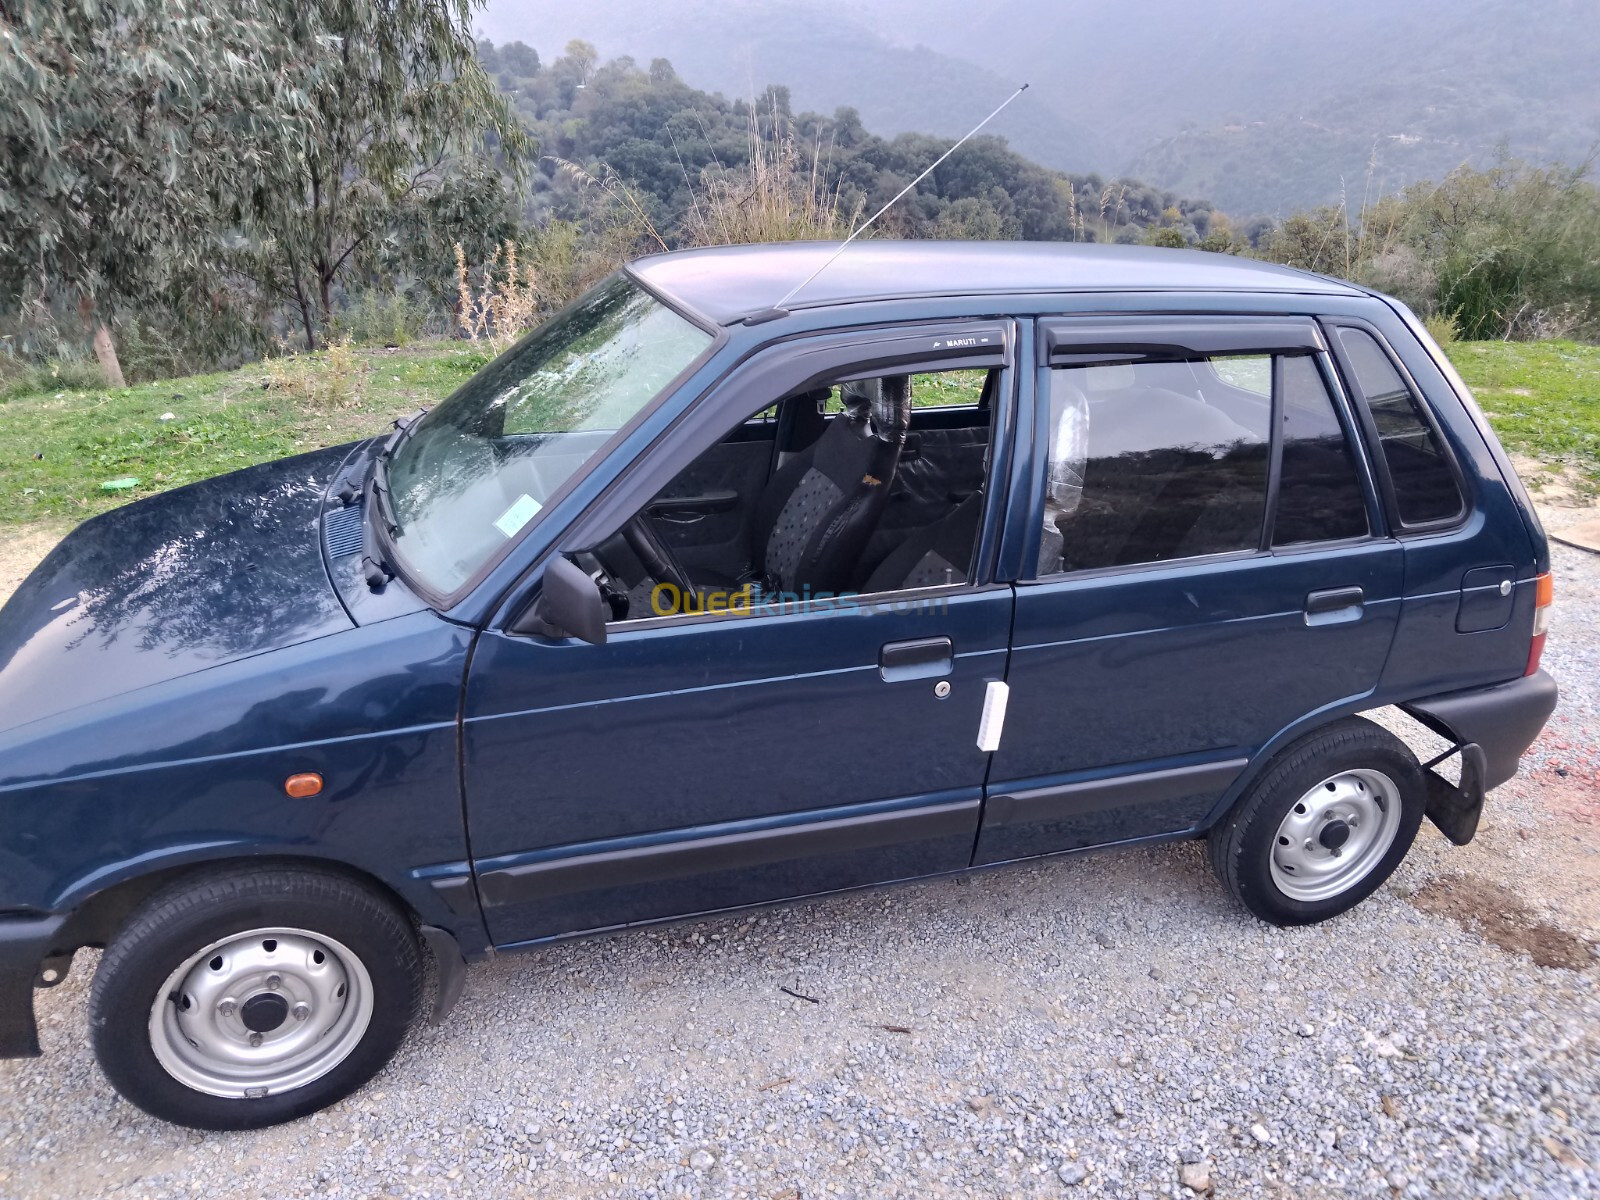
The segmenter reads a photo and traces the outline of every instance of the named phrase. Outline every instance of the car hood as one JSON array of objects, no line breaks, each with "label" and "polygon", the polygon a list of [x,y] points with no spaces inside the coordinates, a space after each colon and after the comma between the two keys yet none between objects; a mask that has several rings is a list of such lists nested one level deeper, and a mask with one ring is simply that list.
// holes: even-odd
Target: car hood
[{"label": "car hood", "polygon": [[353,628],[330,582],[323,560],[319,527],[322,495],[350,448],[342,447],[269,463],[145,499],[89,520],[62,541],[0,610],[0,731],[224,663]]}]

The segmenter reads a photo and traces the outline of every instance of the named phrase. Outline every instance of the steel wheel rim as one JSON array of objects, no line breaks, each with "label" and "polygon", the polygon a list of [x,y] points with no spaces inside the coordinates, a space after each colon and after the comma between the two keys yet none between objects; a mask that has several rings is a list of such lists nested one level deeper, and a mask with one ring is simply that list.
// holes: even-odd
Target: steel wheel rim
[{"label": "steel wheel rim", "polygon": [[187,958],[168,977],[153,1002],[148,1025],[153,1053],[169,1075],[189,1088],[220,1098],[259,1098],[305,1086],[339,1066],[359,1044],[370,1023],[374,1005],[372,979],[359,958],[339,941],[298,928],[259,928],[217,940]]},{"label": "steel wheel rim", "polygon": [[1398,788],[1389,776],[1372,769],[1355,769],[1331,776],[1310,789],[1289,810],[1276,831],[1270,853],[1270,871],[1273,884],[1290,899],[1314,903],[1338,896],[1368,877],[1391,848],[1400,827],[1401,806]]}]

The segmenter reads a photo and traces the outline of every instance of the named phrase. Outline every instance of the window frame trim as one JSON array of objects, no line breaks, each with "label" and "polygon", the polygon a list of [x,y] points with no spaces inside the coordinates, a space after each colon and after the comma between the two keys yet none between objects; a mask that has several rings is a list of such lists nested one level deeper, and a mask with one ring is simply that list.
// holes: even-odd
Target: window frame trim
[{"label": "window frame trim", "polygon": [[1326,349],[1326,338],[1314,317],[1288,314],[1234,315],[1193,315],[1087,314],[1083,316],[1046,316],[1039,318],[1038,363],[1041,367],[1092,365],[1088,362],[1056,363],[1056,359],[1102,354],[1109,361],[1159,360],[1166,361],[1300,351],[1314,352]]},{"label": "window frame trim", "polygon": [[[814,331],[759,346],[690,405],[659,438],[624,466],[603,495],[569,525],[560,538],[522,577],[531,587],[515,589],[492,625],[506,632],[537,595],[537,574],[550,555],[572,551],[572,542],[592,541],[594,532],[614,522],[614,516],[639,487],[651,464],[674,460],[669,443],[682,437],[685,428],[709,417],[729,390],[748,385],[752,374],[781,373],[796,364],[811,366],[807,380],[865,378],[888,373],[920,374],[957,370],[999,371],[1000,379],[990,417],[991,440],[984,487],[990,495],[974,546],[969,579],[964,583],[882,592],[839,593],[785,609],[781,616],[816,616],[841,609],[840,597],[847,594],[860,601],[853,606],[865,611],[894,598],[925,598],[981,592],[1002,585],[993,579],[993,551],[985,557],[984,533],[989,524],[1003,522],[1005,514],[992,495],[1005,481],[996,479],[1002,464],[1000,442],[1014,438],[1019,398],[1019,323],[1012,317],[968,316]],[[608,635],[669,627],[686,627],[726,619],[757,620],[755,613],[721,611],[650,616],[607,622]],[[924,339],[929,332],[954,327],[1001,331],[998,346],[907,350],[907,344]],[[823,365],[843,356],[849,365]]]},{"label": "window frame trim", "polygon": [[1375,471],[1352,402],[1339,377],[1330,350],[1311,355],[1354,463],[1357,483],[1361,490],[1368,531],[1358,537],[1324,538],[1273,545],[1279,496],[1277,471],[1281,462],[1282,448],[1282,405],[1278,363],[1286,354],[1275,354],[1273,372],[1273,408],[1274,473],[1268,521],[1269,531],[1262,548],[1272,554],[1293,554],[1306,548],[1355,546],[1389,537],[1389,525]]},{"label": "window frame trim", "polygon": [[[1389,536],[1405,537],[1454,531],[1466,525],[1475,510],[1468,480],[1454,448],[1433,406],[1381,331],[1366,320],[1341,315],[1319,317],[1338,376],[1360,426],[1361,437],[1377,486]],[[1367,395],[1337,334],[1340,328],[1352,328],[1371,337],[1409,394],[1413,407],[1439,448],[1455,485],[1459,506],[1453,515],[1420,522],[1407,522],[1402,517],[1386,455]]]},{"label": "window frame trim", "polygon": [[[1033,450],[1040,467],[1026,508],[1027,530],[1018,586],[1083,578],[1105,578],[1188,563],[1197,564],[1301,554],[1316,548],[1358,546],[1386,539],[1389,524],[1376,473],[1352,400],[1337,370],[1326,319],[1310,316],[1276,314],[1259,316],[1046,316],[1038,318]],[[1054,370],[1095,365],[1099,362],[1184,361],[1266,354],[1271,360],[1271,394],[1269,398],[1269,467],[1261,528],[1256,547],[1040,575],[1038,566],[1043,500],[1039,487],[1048,466],[1050,375]],[[1273,548],[1282,457],[1282,414],[1281,358],[1292,354],[1312,357],[1354,460],[1369,529],[1362,537],[1299,542]],[[1124,335],[1133,330],[1142,338],[1135,347]],[[1173,330],[1172,340],[1161,341],[1162,329]]]}]

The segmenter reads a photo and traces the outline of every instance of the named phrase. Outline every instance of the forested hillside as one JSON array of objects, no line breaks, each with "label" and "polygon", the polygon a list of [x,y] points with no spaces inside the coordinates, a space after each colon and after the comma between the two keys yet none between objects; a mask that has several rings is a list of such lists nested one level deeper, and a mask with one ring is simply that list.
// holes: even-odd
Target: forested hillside
[{"label": "forested hillside", "polygon": [[[828,199],[848,228],[852,214],[874,212],[949,147],[951,141],[916,132],[885,138],[870,131],[857,109],[844,107],[828,115],[795,111],[787,86],[766,87],[751,99],[731,98],[690,87],[666,58],[655,58],[647,68],[626,57],[602,64],[586,43],[576,42],[546,66],[532,49],[518,42],[502,48],[480,41],[479,59],[508,95],[540,147],[541,157],[526,200],[526,218],[537,223],[550,215],[575,220],[586,217],[596,185],[585,179],[609,172],[637,198],[666,245],[696,240],[690,228],[706,186],[751,170],[753,156],[771,155],[806,188]],[[997,137],[979,135],[939,169],[883,221],[884,234],[914,237],[1022,238],[1048,240],[1140,240],[1150,227],[1171,226],[1188,242],[1213,234],[1218,215],[1211,205],[1133,181],[1053,171],[1028,160]],[[969,105],[970,127],[994,105],[985,100],[982,110]]]},{"label": "forested hillside", "polygon": [[976,7],[965,0],[794,0],[778,5],[751,0],[659,0],[645,7],[626,0],[494,0],[479,25],[490,35],[552,49],[577,36],[594,43],[603,55],[667,56],[690,83],[747,99],[771,82],[789,86],[796,106],[824,111],[853,104],[874,131],[956,134],[1019,82],[1032,82],[1027,103],[1006,114],[995,130],[1030,158],[1057,169],[1137,177],[1182,194],[1206,197],[1230,213],[1284,216],[1300,208],[1388,192],[1461,166],[1491,167],[1503,152],[1537,163],[1583,161],[1600,140],[1600,18],[1591,0],[1344,0],[1335,7],[1226,0],[1204,5],[1164,0],[1112,7],[1080,0],[1002,0]]}]

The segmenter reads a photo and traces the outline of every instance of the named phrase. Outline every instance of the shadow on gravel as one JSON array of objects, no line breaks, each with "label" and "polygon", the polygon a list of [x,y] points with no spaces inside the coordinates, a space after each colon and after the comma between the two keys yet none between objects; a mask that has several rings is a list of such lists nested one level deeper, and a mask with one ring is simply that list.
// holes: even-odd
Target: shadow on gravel
[{"label": "shadow on gravel", "polygon": [[1496,947],[1508,952],[1526,954],[1538,966],[1580,970],[1595,963],[1594,948],[1584,940],[1541,919],[1513,891],[1474,876],[1451,875],[1432,880],[1410,897],[1410,902],[1422,911],[1448,918],[1468,932],[1477,932]]}]

